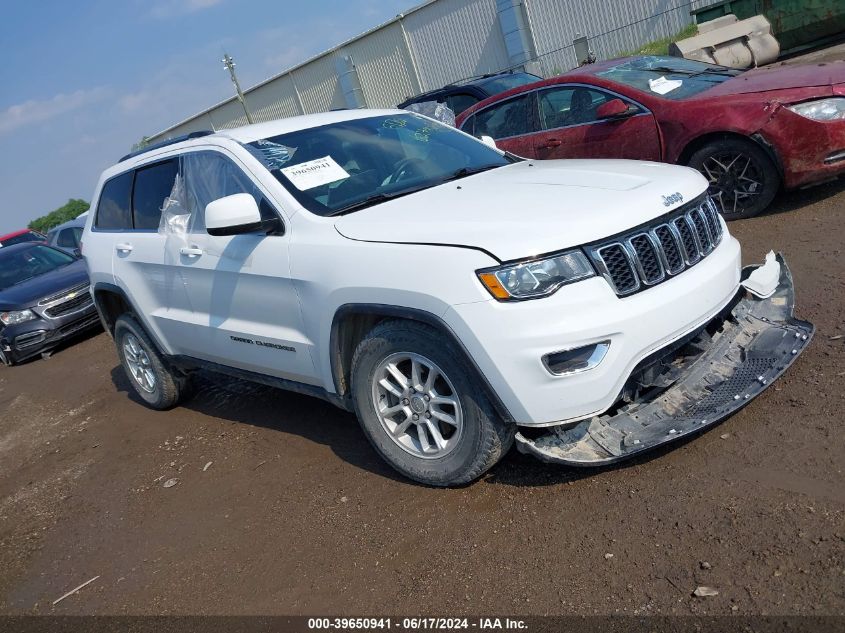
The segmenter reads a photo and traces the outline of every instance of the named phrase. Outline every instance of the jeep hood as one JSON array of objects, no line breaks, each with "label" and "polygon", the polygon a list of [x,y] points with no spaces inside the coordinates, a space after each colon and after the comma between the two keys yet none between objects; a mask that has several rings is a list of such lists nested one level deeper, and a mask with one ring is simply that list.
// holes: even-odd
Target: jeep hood
[{"label": "jeep hood", "polygon": [[503,262],[590,243],[626,230],[664,214],[703,193],[708,183],[699,173],[689,168],[648,162],[620,160],[553,160],[519,162],[424,190],[340,217],[335,225],[338,232],[349,239],[364,241],[463,246],[485,250]]}]

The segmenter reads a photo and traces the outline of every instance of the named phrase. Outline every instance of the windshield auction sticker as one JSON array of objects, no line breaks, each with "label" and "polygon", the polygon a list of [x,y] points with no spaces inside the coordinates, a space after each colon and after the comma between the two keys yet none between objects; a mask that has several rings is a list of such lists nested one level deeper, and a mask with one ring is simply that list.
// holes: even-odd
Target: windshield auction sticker
[{"label": "windshield auction sticker", "polygon": [[650,90],[658,94],[664,95],[682,86],[682,80],[669,80],[664,75],[657,79],[650,79],[649,84]]},{"label": "windshield auction sticker", "polygon": [[328,156],[297,164],[280,170],[298,190],[304,191],[344,179],[350,176],[331,156]]}]

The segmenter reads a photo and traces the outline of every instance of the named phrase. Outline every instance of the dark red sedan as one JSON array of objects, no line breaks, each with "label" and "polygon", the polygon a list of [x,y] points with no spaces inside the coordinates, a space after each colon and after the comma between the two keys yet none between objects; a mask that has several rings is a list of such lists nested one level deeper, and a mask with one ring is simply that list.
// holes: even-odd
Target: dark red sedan
[{"label": "dark red sedan", "polygon": [[831,179],[845,173],[845,62],[798,66],[780,66],[742,71],[671,57],[634,57],[601,62],[553,78],[520,87],[482,101],[459,115],[455,125],[472,135],[493,137],[499,147],[521,156],[538,159],[579,158],[625,158],[686,164],[701,171],[711,182],[710,190],[727,220],[756,215],[767,207],[781,187],[790,189]]}]

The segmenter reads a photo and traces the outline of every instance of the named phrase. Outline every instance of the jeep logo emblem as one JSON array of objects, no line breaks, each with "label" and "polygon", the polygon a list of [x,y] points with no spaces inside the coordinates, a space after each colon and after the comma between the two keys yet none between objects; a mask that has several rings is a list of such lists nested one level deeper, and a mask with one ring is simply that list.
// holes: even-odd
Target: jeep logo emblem
[{"label": "jeep logo emblem", "polygon": [[673,193],[667,196],[662,196],[664,206],[668,207],[676,203],[683,202],[683,196],[678,192]]}]

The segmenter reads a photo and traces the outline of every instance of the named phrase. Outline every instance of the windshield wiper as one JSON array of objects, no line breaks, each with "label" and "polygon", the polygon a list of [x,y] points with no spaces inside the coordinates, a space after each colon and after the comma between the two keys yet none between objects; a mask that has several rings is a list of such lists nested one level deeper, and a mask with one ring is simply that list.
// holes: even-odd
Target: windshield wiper
[{"label": "windshield wiper", "polygon": [[724,70],[705,68],[706,69],[696,71],[679,69],[663,66],[656,66],[643,69],[643,70],[669,74],[676,74],[691,77],[695,77],[703,75],[736,76],[729,68]]},{"label": "windshield wiper", "polygon": [[486,171],[494,169],[504,165],[494,164],[475,168],[471,168],[463,167],[455,171],[450,175],[443,179],[441,183],[449,182]]},{"label": "windshield wiper", "polygon": [[439,182],[409,188],[392,192],[384,192],[375,194],[364,199],[336,209],[325,215],[325,217],[331,217],[341,215],[359,210],[373,205],[382,202],[390,200],[448,182],[486,171],[503,166],[503,165],[494,164],[476,168],[469,168],[463,167],[457,170]]},{"label": "windshield wiper", "polygon": [[378,203],[390,200],[419,191],[428,187],[428,185],[421,187],[414,187],[392,192],[384,192],[375,194],[367,197],[361,200],[336,209],[325,215],[325,217],[329,217],[341,215],[362,209]]}]

